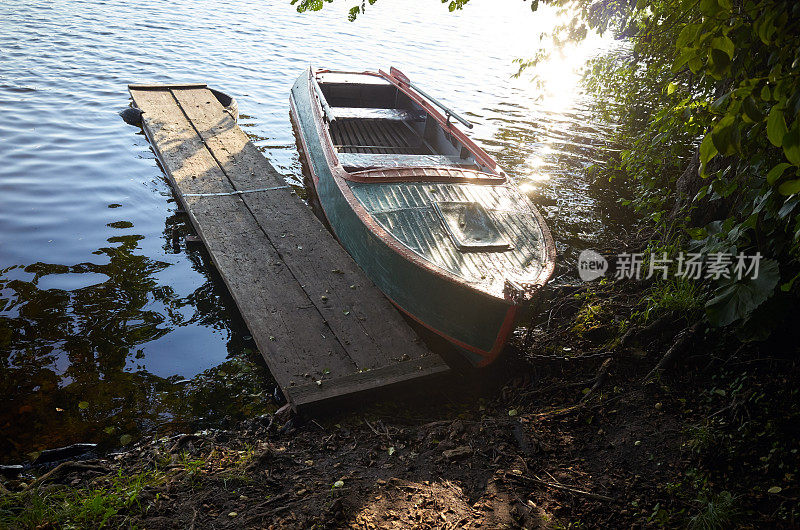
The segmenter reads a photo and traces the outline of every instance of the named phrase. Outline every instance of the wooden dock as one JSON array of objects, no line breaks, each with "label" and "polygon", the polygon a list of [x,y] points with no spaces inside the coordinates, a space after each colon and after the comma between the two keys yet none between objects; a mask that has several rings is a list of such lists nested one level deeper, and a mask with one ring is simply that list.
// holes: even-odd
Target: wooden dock
[{"label": "wooden dock", "polygon": [[176,194],[224,280],[268,366],[292,407],[297,409],[364,392],[411,383],[448,372],[447,364],[426,348],[396,310],[366,276],[245,135],[228,112],[205,85],[129,85],[134,104],[142,111],[142,126]]}]

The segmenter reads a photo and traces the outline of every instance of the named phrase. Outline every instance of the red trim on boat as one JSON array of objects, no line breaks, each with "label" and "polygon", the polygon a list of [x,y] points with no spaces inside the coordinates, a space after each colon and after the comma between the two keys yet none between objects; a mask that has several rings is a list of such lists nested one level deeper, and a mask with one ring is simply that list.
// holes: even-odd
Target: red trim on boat
[{"label": "red trim on boat", "polygon": [[510,335],[513,331],[518,307],[513,305],[509,307],[497,335],[492,348],[488,351],[472,346],[450,336],[427,323],[414,315],[395,302],[392,298],[387,297],[396,307],[410,318],[427,329],[433,332],[459,347],[484,358],[483,360],[475,364],[476,367],[483,367],[492,363],[502,351]]},{"label": "red trim on boat", "polygon": [[457,138],[473,155],[479,162],[491,169],[497,170],[499,175],[506,175],[503,171],[498,169],[496,162],[481,148],[451,122],[424,98],[415,91],[412,92],[413,88],[398,78],[389,73],[379,70],[379,74],[386,79],[420,106],[451,134]]}]

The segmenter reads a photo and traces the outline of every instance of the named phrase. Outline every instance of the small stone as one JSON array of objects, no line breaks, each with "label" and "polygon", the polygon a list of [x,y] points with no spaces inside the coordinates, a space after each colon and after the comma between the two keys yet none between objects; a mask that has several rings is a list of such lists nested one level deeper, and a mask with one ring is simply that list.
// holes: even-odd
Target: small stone
[{"label": "small stone", "polygon": [[640,446],[642,444],[641,440],[636,440],[634,443],[635,446]]},{"label": "small stone", "polygon": [[234,511],[230,512],[228,514],[229,517],[233,518],[238,516],[238,513]]},{"label": "small stone", "polygon": [[473,453],[471,447],[464,445],[466,446],[460,446],[450,450],[446,450],[442,453],[445,458],[450,459],[455,459],[464,457]]},{"label": "small stone", "polygon": [[654,406],[656,410],[661,410],[663,406],[661,402],[659,402],[654,405]]}]

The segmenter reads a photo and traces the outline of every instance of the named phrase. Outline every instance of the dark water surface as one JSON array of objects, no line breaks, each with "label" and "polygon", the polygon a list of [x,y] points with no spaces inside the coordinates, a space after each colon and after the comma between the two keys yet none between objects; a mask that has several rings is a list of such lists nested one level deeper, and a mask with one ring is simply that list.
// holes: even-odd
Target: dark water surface
[{"label": "dark water surface", "polygon": [[585,168],[606,156],[609,127],[592,120],[591,100],[578,90],[576,69],[609,44],[596,38],[539,66],[541,85],[509,78],[515,70],[512,58],[531,56],[539,44],[538,33],[553,24],[552,12],[531,13],[525,2],[475,0],[461,13],[451,14],[438,2],[382,1],[354,24],[346,21],[346,5],[337,3],[320,13],[299,15],[287,0],[247,2],[195,0],[153,1],[4,0],[0,5],[0,397],[0,461],[16,461],[37,450],[87,440],[115,446],[131,437],[219,423],[274,409],[271,380],[247,331],[202,248],[182,242],[189,229],[141,131],[124,124],[116,113],[128,104],[127,83],[203,81],[238,98],[241,126],[291,184],[302,187],[302,177],[288,116],[288,91],[306,64],[348,69],[400,67],[414,80],[476,123],[472,134],[521,184],[546,215],[564,257],[580,246],[596,244],[613,218],[614,202],[590,182]]}]

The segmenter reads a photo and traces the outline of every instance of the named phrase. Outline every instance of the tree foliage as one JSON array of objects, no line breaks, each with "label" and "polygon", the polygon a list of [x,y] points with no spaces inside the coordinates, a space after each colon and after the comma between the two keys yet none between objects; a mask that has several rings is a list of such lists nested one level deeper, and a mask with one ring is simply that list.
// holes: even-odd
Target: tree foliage
[{"label": "tree foliage", "polygon": [[[633,109],[622,122],[621,139],[627,143],[615,168],[639,189],[633,205],[671,234],[677,229],[701,252],[758,253],[770,259],[762,260],[762,277],[757,282],[721,280],[715,287],[707,307],[711,323],[726,325],[737,321],[776,322],[756,312],[774,314],[788,298],[773,296],[773,292],[797,294],[798,256],[800,233],[800,99],[800,2],[779,0],[684,0],[620,4],[613,2],[581,2],[584,15],[597,30],[610,30],[632,42],[627,59],[604,57],[597,62],[591,82],[596,92],[614,88],[612,99]],[[697,173],[682,173],[695,150],[698,158]],[[694,179],[696,186],[686,185]]]}]

